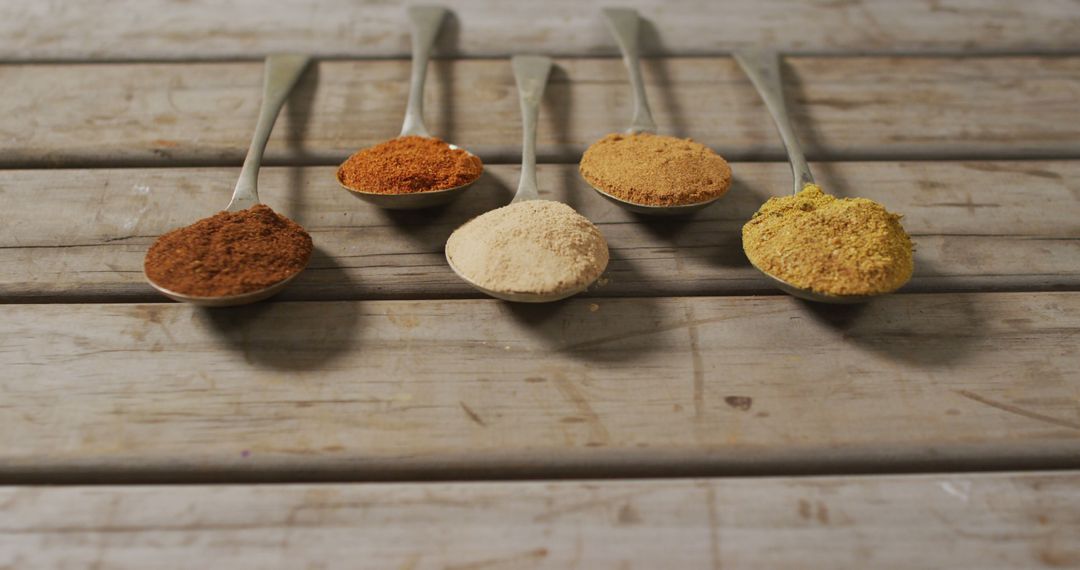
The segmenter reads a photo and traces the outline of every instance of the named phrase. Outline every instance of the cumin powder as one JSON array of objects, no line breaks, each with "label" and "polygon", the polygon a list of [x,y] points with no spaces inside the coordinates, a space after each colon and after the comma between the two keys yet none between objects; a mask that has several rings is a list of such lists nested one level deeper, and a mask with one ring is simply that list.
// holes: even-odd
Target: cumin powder
[{"label": "cumin powder", "polygon": [[727,161],[711,149],[692,140],[648,133],[609,134],[589,147],[582,157],[579,168],[581,175],[593,186],[620,199],[641,205],[664,206],[686,205],[712,200],[725,194],[730,188],[732,173]]},{"label": "cumin powder", "polygon": [[824,193],[818,185],[808,184],[797,195],[770,198],[742,228],[743,247],[750,261],[759,269],[797,287],[828,295],[872,295],[890,292],[899,288],[911,278],[914,268],[913,245],[909,236],[900,223],[901,216],[890,212],[874,201],[862,198],[838,198]]},{"label": "cumin powder", "polygon": [[221,297],[248,293],[268,287],[294,275],[306,267],[313,249],[311,236],[299,225],[262,204],[258,204],[249,209],[233,212],[225,211],[162,235],[149,249],[144,260],[144,271],[151,281],[176,293],[201,297]]},{"label": "cumin powder", "polygon": [[460,148],[453,148],[447,143],[437,138],[405,135],[356,152],[339,167],[337,174],[339,182],[348,188],[361,192],[384,194],[406,194],[450,189],[468,184],[480,177],[483,167],[479,158]]}]

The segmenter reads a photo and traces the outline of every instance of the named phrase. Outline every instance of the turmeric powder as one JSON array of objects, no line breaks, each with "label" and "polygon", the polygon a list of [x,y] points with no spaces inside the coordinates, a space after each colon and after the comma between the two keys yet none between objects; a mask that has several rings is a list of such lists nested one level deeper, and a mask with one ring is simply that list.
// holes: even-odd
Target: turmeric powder
[{"label": "turmeric powder", "polygon": [[914,272],[913,243],[899,221],[901,216],[890,212],[874,201],[862,198],[838,198],[826,194],[816,184],[809,184],[793,196],[770,198],[742,228],[743,250],[755,267],[796,287],[827,295],[872,295],[891,292],[905,284]]}]

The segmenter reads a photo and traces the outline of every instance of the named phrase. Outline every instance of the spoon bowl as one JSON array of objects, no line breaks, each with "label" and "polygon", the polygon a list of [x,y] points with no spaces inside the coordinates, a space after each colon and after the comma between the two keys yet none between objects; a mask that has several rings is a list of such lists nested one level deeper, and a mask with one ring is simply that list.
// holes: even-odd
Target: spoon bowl
[{"label": "spoon bowl", "polygon": [[[336,177],[339,186],[364,201],[381,208],[393,210],[409,210],[430,208],[447,204],[455,199],[476,182],[479,178],[463,185],[447,189],[412,193],[392,194],[369,192],[348,186],[342,181],[340,165]],[[448,146],[453,150],[460,150],[458,146],[452,144]]]},{"label": "spoon bowl", "polygon": [[751,261],[752,265],[773,282],[776,287],[785,293],[804,300],[813,302],[831,304],[857,304],[866,302],[873,298],[873,295],[833,295],[816,292],[808,289],[798,287],[779,278],[767,272],[759,267]]},{"label": "spoon bowl", "polygon": [[547,303],[557,301],[571,297],[585,291],[592,283],[586,283],[577,288],[544,294],[521,292],[508,292],[489,289],[478,284],[459,271],[447,253],[446,258],[449,266],[456,275],[472,287],[487,295],[504,301],[526,303]]},{"label": "spoon bowl", "polygon": [[624,200],[606,192],[590,183],[590,187],[603,197],[629,211],[639,214],[664,217],[665,216],[675,217],[690,215],[708,206],[720,198],[718,197],[695,203],[670,206],[661,206],[640,204]]},{"label": "spoon bowl", "polygon": [[303,271],[302,269],[291,276],[265,288],[246,293],[235,295],[211,297],[187,295],[170,290],[156,283],[143,273],[149,284],[161,294],[175,301],[187,303],[201,307],[216,308],[245,305],[261,301],[273,296],[283,289]]}]

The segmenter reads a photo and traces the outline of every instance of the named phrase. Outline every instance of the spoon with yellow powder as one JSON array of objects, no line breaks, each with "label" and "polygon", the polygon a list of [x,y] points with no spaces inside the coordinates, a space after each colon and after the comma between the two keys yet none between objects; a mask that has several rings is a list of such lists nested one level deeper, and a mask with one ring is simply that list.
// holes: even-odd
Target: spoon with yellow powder
[{"label": "spoon with yellow powder", "polygon": [[650,215],[686,215],[705,207],[725,194],[731,185],[731,170],[727,162],[710,148],[691,140],[656,134],[657,127],[651,115],[640,67],[638,41],[640,22],[639,14],[633,9],[609,8],[602,11],[609,29],[617,41],[628,71],[634,99],[633,119],[626,132],[609,134],[590,146],[582,157],[579,170],[584,179],[602,196],[630,211]]},{"label": "spoon with yellow powder", "polygon": [[446,256],[451,269],[461,278],[475,288],[490,296],[507,301],[537,303],[556,301],[582,292],[602,274],[609,260],[607,244],[597,227],[566,204],[539,198],[536,170],[535,145],[539,106],[552,63],[551,58],[535,56],[515,56],[512,60],[524,125],[521,179],[515,197],[509,205],[485,213],[464,224],[451,235],[446,244]]},{"label": "spoon with yellow powder", "polygon": [[898,289],[909,280],[913,272],[913,247],[910,238],[900,223],[900,216],[889,212],[880,204],[864,198],[842,199],[826,194],[815,183],[804,154],[795,136],[785,108],[778,53],[766,50],[746,49],[734,52],[734,58],[749,77],[765,103],[786,148],[793,173],[794,195],[769,199],[742,229],[744,251],[752,264],[775,282],[784,292],[806,300],[827,303],[858,303]]}]

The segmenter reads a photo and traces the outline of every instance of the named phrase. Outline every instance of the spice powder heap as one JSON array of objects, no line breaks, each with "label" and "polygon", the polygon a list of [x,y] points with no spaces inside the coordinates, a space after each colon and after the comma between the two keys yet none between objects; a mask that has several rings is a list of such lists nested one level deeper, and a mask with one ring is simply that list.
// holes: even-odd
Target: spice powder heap
[{"label": "spice powder heap", "polygon": [[641,205],[664,206],[686,205],[712,200],[725,194],[730,187],[732,172],[726,160],[704,145],[691,140],[647,133],[631,134],[610,134],[590,146],[583,155],[579,168],[582,175],[591,185],[620,199]]},{"label": "spice powder heap", "polygon": [[910,279],[914,269],[912,241],[900,223],[900,216],[889,212],[877,202],[862,198],[840,199],[824,193],[818,185],[808,184],[796,195],[769,199],[743,227],[742,236],[744,249],[749,259],[757,268],[796,287],[827,295],[872,295],[890,292],[899,288]]},{"label": "spice powder heap", "polygon": [[451,235],[446,246],[447,256],[455,268],[474,283],[488,290],[510,293],[549,294],[577,289],[595,281],[606,268],[609,258],[607,243],[596,226],[564,203],[544,200],[531,200],[512,204],[488,212],[464,224]]},{"label": "spice powder heap", "polygon": [[299,225],[262,204],[258,204],[249,209],[233,212],[224,211],[163,235],[148,250],[144,263],[144,271],[149,279],[160,286],[180,294],[202,297],[217,297],[237,295],[264,289],[296,274],[306,266],[313,249],[311,236]]},{"label": "spice powder heap", "polygon": [[337,172],[338,180],[346,187],[360,192],[383,194],[406,194],[451,189],[471,183],[481,176],[483,168],[480,159],[464,150],[451,148],[449,144],[437,138],[417,136],[403,136],[356,152],[341,165]]}]

